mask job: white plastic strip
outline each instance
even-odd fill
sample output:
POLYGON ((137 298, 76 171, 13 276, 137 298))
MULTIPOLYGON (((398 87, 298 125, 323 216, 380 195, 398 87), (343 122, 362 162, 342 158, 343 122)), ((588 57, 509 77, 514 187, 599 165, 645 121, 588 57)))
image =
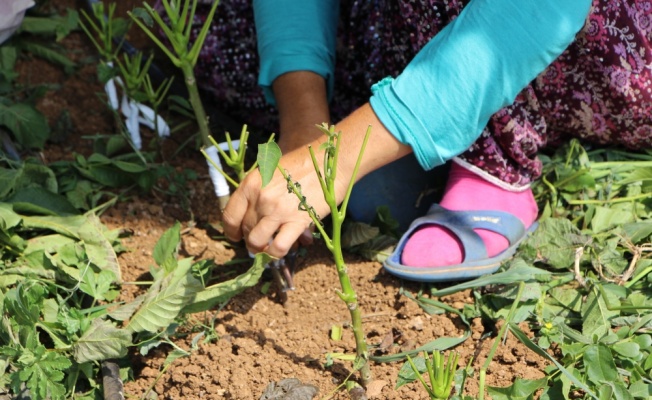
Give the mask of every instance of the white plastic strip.
MULTIPOLYGON (((130 136, 136 148, 140 149, 142 145, 140 130, 140 125, 144 125, 150 129, 155 130, 159 137, 170 137, 170 128, 166 121, 150 107, 130 99, 123 95, 121 100, 118 99, 118 95, 117 86, 125 87, 120 77, 110 78, 105 85, 105 91, 107 95, 110 107, 114 110, 120 110, 125 118, 125 123, 130 136)), ((112 63, 107 63, 108 67, 113 67, 112 63)))
MULTIPOLYGON (((229 147, 228 142, 221 142, 223 143, 219 143, 219 146, 222 151, 227 152, 229 151, 229 147)), ((232 147, 237 151, 239 149, 240 141, 241 140, 232 140, 231 143, 232 147)))
MULTIPOLYGON (((209 169, 209 175, 214 187, 215 192, 217 197, 221 197, 226 196, 230 194, 230 190, 227 182, 223 175, 215 168, 212 163, 207 160, 208 165, 209 169)), ((222 165, 220 159, 217 148, 213 146, 211 146, 204 149, 211 160, 221 169, 222 165)))
POLYGON ((170 137, 170 127, 160 115, 155 113, 153 109, 148 106, 144 105, 140 103, 136 103, 139 111, 139 123, 146 126, 151 129, 156 131, 159 137, 170 137))
POLYGON ((121 111, 125 118, 125 124, 135 148, 140 150, 142 146, 142 141, 140 133, 139 113, 137 104, 134 100, 129 100, 126 96, 122 96, 121 111))

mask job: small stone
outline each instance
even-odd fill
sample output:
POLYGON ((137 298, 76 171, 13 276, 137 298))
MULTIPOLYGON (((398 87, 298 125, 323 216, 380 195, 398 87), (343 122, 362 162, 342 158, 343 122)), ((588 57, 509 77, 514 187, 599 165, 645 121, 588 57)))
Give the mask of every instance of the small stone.
POLYGON ((367 385, 367 388, 366 393, 369 398, 372 398, 380 396, 383 388, 388 384, 388 382, 383 380, 375 380, 373 381, 367 385))
POLYGON ((424 326, 424 324, 422 319, 420 316, 416 316, 416 317, 412 319, 410 323, 413 329, 417 330, 418 331, 422 331, 424 326))

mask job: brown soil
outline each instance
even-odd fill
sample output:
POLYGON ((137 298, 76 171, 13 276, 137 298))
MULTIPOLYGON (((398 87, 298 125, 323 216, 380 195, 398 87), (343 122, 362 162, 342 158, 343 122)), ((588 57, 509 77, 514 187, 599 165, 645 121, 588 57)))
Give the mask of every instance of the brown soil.
MULTIPOLYGON (((269 383, 292 377, 319 387, 319 397, 346 398, 345 392, 336 390, 351 372, 352 363, 335 360, 331 366, 325 366, 327 353, 338 352, 353 354, 355 349, 347 310, 335 292, 339 285, 334 267, 327 250, 316 244, 301 258, 295 275, 296 291, 290 293, 286 307, 280 304, 273 290, 266 294, 261 293, 262 283, 235 297, 220 310, 190 317, 182 329, 188 336, 174 341, 178 346, 189 350, 192 338, 206 326, 213 326, 216 339, 203 343, 188 357, 178 359, 162 374, 162 368, 171 346, 161 346, 144 357, 134 352, 130 357, 134 378, 124 385, 128 398, 141 398, 151 385, 161 399, 258 399, 269 383), (343 338, 336 342, 329 337, 333 325, 345 326, 343 338)), ((180 199, 159 194, 137 195, 132 193, 103 214, 101 220, 111 228, 122 228, 133 233, 123 240, 128 251, 119 256, 125 282, 147 280, 149 267, 155 263, 151 256, 154 245, 162 233, 178 219, 184 225, 181 254, 199 259, 213 259, 219 266, 232 259, 247 257, 242 246, 227 243, 205 229, 206 222, 218 216, 204 161, 195 150, 188 150, 170 161, 177 169, 190 168, 198 172, 199 179, 188 184, 189 207, 184 207, 180 199)), ((68 76, 57 68, 37 59, 20 62, 21 80, 30 84, 51 83, 61 85, 40 100, 37 106, 55 123, 64 111, 70 112, 71 126, 63 143, 48 145, 43 156, 48 161, 71 157, 73 152, 88 154, 92 151, 91 142, 80 137, 88 135, 114 133, 113 120, 99 93, 102 89, 96 78, 95 63, 88 60, 95 53, 82 34, 75 33, 62 42, 71 57, 80 63, 80 69, 68 76)), ((358 293, 369 344, 380 345, 388 335, 394 335, 396 341, 386 349, 390 353, 422 345, 440 337, 462 335, 464 326, 458 317, 449 315, 428 315, 413 302, 399 293, 400 287, 415 294, 422 286, 403 282, 384 272, 380 264, 349 255, 347 261, 353 285, 358 293)), ((548 364, 512 337, 500 346, 488 370, 487 383, 493 386, 508 386, 517 378, 536 379, 544 376, 542 370, 548 364)), ((495 336, 496 326, 484 326, 479 318, 472 321, 473 336, 455 349, 461 356, 458 364, 464 367, 471 359, 475 374, 466 385, 467 394, 476 396, 479 372, 495 336)), ((369 399, 427 399, 427 393, 416 383, 394 389, 401 363, 371 365, 375 380, 368 390, 369 399)), ((473 302, 470 292, 462 292, 442 299, 456 309, 473 302)), ((141 286, 125 284, 122 289, 122 299, 130 300, 142 290, 141 286)), ((186 138, 174 137, 164 144, 163 154, 174 151, 186 138)), ((246 265, 219 267, 228 278, 246 270, 246 265)), ((72 2, 61 0, 53 2, 64 6, 72 2)))

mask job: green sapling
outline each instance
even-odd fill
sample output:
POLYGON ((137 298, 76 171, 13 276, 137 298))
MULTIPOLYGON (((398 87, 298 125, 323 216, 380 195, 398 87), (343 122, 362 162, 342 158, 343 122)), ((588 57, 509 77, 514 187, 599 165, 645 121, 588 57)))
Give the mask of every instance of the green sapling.
POLYGON ((338 156, 341 149, 340 132, 335 132, 335 127, 324 124, 319 127, 329 139, 319 148, 324 150, 323 165, 320 169, 313 147, 309 147, 311 158, 325 199, 330 209, 332 221, 332 236, 328 235, 324 228, 319 216, 303 194, 299 183, 293 181, 289 173, 278 165, 281 154, 280 149, 276 143, 270 142, 259 146, 258 163, 264 187, 271 180, 275 169, 279 170, 287 182, 289 192, 295 195, 299 200, 299 209, 308 213, 326 246, 333 256, 341 285, 341 290, 336 293, 344 301, 351 317, 356 346, 356 356, 354 367, 361 372, 361 383, 365 386, 372 381, 366 339, 362 324, 362 317, 356 294, 351 284, 341 246, 342 228, 346 213, 348 203, 358 170, 371 132, 371 127, 367 129, 344 199, 339 207, 336 197, 335 187, 338 156))

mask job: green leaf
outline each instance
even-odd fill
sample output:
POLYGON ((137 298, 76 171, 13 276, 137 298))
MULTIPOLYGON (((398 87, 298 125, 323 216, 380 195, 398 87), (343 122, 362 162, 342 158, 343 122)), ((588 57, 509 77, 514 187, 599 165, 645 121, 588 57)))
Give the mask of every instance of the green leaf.
POLYGON ((568 394, 568 390, 565 391, 564 384, 564 379, 558 379, 553 381, 552 385, 545 388, 544 389, 541 394, 540 400, 568 400, 569 398, 568 394))
POLYGON ((21 24, 19 31, 40 35, 48 35, 53 36, 57 33, 57 41, 61 40, 68 33, 77 28, 78 24, 78 13, 74 10, 68 9, 66 16, 53 15, 46 17, 25 16, 21 24))
POLYGON ((526 400, 533 399, 535 392, 545 386, 547 383, 548 378, 543 378, 536 380, 529 380, 517 378, 511 386, 502 388, 500 387, 488 387, 488 392, 492 399, 497 400, 526 400))
POLYGON ((140 332, 144 331, 155 332, 170 325, 179 315, 182 309, 192 301, 198 293, 202 290, 203 286, 200 281, 193 276, 189 265, 184 272, 181 267, 174 271, 175 273, 166 277, 162 283, 160 291, 158 291, 156 285, 150 286, 151 296, 148 296, 139 309, 133 316, 128 324, 127 328, 133 332, 140 332))
POLYGON ((594 233, 603 232, 614 227, 620 226, 625 223, 630 223, 634 221, 635 217, 634 213, 629 210, 622 210, 614 208, 600 207, 596 207, 594 216, 591 221, 591 226, 594 233))
POLYGON ((76 208, 82 210, 88 210, 94 206, 95 204, 92 203, 92 196, 96 191, 93 187, 90 181, 86 180, 79 180, 74 183, 74 187, 72 189, 65 192, 66 197, 71 204, 76 208))
POLYGON ((638 243, 647 239, 652 235, 652 221, 642 221, 638 222, 628 223, 621 225, 626 237, 633 243, 638 243))
POLYGON ((341 238, 343 248, 348 248, 362 244, 370 240, 379 235, 380 230, 378 227, 374 227, 368 224, 360 222, 350 222, 352 223, 347 223, 341 238))
POLYGON ((629 388, 630 394, 635 398, 648 399, 652 397, 652 384, 648 384, 641 380, 642 381, 637 381, 631 384, 629 388))
POLYGON ((153 19, 145 9, 141 7, 137 7, 132 10, 132 13, 133 17, 141 19, 146 26, 151 27, 153 26, 153 19))
POLYGON ((22 213, 62 216, 79 214, 79 211, 70 203, 66 197, 41 187, 31 187, 16 191, 15 194, 6 200, 8 203, 12 203, 15 210, 22 213))
POLYGON ((10 290, 5 294, 4 305, 5 311, 19 324, 29 327, 33 327, 40 319, 42 303, 45 291, 41 285, 26 283, 18 286, 10 290))
POLYGON ((119 321, 125 321, 129 319, 140 307, 144 301, 146 296, 142 295, 132 301, 122 305, 116 308, 109 311, 108 315, 113 319, 119 321))
POLYGON ((611 400, 633 400, 633 398, 629 391, 623 382, 607 382, 602 385, 598 388, 600 399, 611 400))
POLYGON ((468 289, 490 285, 505 285, 525 281, 537 280, 548 277, 552 274, 549 271, 530 266, 523 260, 519 258, 513 260, 507 270, 493 274, 482 276, 473 280, 441 289, 433 289, 431 295, 439 297, 444 296, 468 289))
POLYGON ((333 324, 331 327, 331 331, 330 336, 333 341, 338 341, 342 339, 343 329, 341 325, 333 324))
POLYGON ((6 231, 19 225, 22 219, 18 214, 14 212, 12 206, 7 203, 0 203, 0 230, 6 231))
POLYGON ((583 235, 568 219, 562 218, 551 218, 541 222, 538 228, 525 242, 521 247, 524 252, 530 254, 539 259, 551 267, 557 269, 565 269, 573 265, 575 258, 575 254, 576 248, 584 246, 591 242, 591 237, 583 235))
POLYGON ((112 242, 112 234, 101 222, 99 218, 96 214, 89 212, 84 215, 85 219, 85 223, 79 228, 78 233, 79 237, 82 242, 89 260, 95 265, 101 269, 111 271, 114 277, 114 283, 122 282, 121 269, 118 262, 118 258, 112 242))
POLYGON ((620 355, 627 358, 636 359, 640 354, 641 349, 638 343, 625 341, 623 342, 614 343, 612 346, 613 351, 614 351, 620 355))
POLYGON ((52 63, 57 64, 69 70, 71 70, 77 65, 62 53, 50 47, 42 45, 33 41, 23 40, 25 41, 21 41, 21 46, 31 53, 52 63))
MULTIPOLYGON (((597 290, 591 290, 584 303, 581 311, 583 320, 582 327, 582 334, 590 339, 595 335, 599 338, 610 332, 611 324, 611 319, 619 315, 619 311, 612 311, 608 310, 604 300, 597 290)), ((615 295, 608 291, 605 291, 610 303, 615 304, 620 304, 615 295)))
POLYGON ((51 230, 69 237, 78 239, 78 230, 80 226, 82 226, 86 219, 85 217, 81 216, 57 217, 59 216, 23 216, 23 227, 30 229, 40 229, 51 230))
POLYGON ((583 359, 588 378, 596 385, 600 384, 606 381, 615 381, 619 379, 615 363, 610 349, 605 344, 595 344, 587 347, 584 352, 583 359))
POLYGON ((52 169, 44 165, 26 162, 22 166, 20 170, 20 174, 16 181, 15 190, 18 190, 33 187, 41 187, 53 193, 58 193, 59 188, 58 187, 57 177, 52 169))
POLYGON ((427 371, 425 359, 422 355, 411 359, 417 369, 416 373, 409 362, 405 362, 401 368, 398 373, 396 387, 395 385, 395 390, 399 388, 404 385, 414 382, 417 378, 417 373, 422 374, 427 371))
POLYGON ((391 235, 399 237, 398 232, 399 227, 399 223, 391 214, 389 207, 385 205, 377 207, 375 216, 372 226, 378 226, 380 230, 383 234, 391 235))
MULTIPOLYGON (((31 398, 35 400, 48 399, 56 400, 65 398, 66 390, 65 386, 60 383, 65 376, 64 372, 71 366, 71 362, 63 355, 53 352, 47 352, 43 346, 38 346, 33 353, 27 354, 24 353, 19 360, 27 362, 18 371, 12 374, 12 386, 14 393, 22 393, 21 383, 25 381, 26 387, 30 390, 31 398)), ((24 349, 25 353, 30 350, 24 349)))
POLYGON ((640 346, 638 347, 646 350, 650 347, 652 346, 652 336, 649 334, 640 334, 642 335, 638 335, 633 338, 634 342, 640 346))
POLYGON ((246 272, 231 280, 216 284, 206 288, 197 294, 191 303, 185 306, 182 311, 184 314, 201 312, 209 310, 218 305, 228 300, 244 290, 257 284, 266 266, 273 258, 265 253, 259 253, 255 256, 253 266, 246 272))
POLYGON ((547 293, 561 305, 576 312, 580 312, 582 303, 582 295, 579 291, 573 290, 567 287, 556 287, 551 290, 547 293))
POLYGON ((174 349, 166 358, 164 362, 164 366, 168 366, 178 359, 184 357, 188 356, 191 354, 190 353, 182 349, 174 349))
POLYGON ((397 239, 391 235, 380 234, 372 239, 349 250, 354 252, 371 261, 384 262, 392 253, 397 243, 397 239))
POLYGON ((176 267, 177 263, 178 247, 181 240, 180 232, 181 226, 177 220, 174 225, 165 232, 157 242, 154 248, 153 257, 156 263, 167 273, 171 272, 176 267))
POLYGON ((116 160, 113 163, 117 168, 123 171, 135 174, 137 174, 148 171, 148 170, 147 166, 140 164, 129 162, 116 160))
POLYGON ((12 46, 5 43, 4 45, 0 46, 0 76, 4 77, 4 80, 11 82, 19 75, 15 69, 15 66, 18 54, 16 46, 12 46))
POLYGON ((14 135, 16 139, 23 147, 33 149, 42 149, 49 135, 50 129, 46 118, 38 111, 33 107, 24 103, 19 103, 9 106, 0 104, 0 125, 6 126, 14 135))
POLYGON ((265 187, 271 180, 279 163, 282 154, 278 145, 274 142, 268 142, 263 144, 259 144, 258 147, 257 160, 262 180, 262 187, 265 187))
POLYGON ((75 360, 79 363, 83 363, 91 361, 101 361, 107 359, 124 357, 127 353, 128 348, 132 343, 131 337, 132 333, 124 329, 120 329, 110 322, 100 318, 95 318, 90 327, 73 345, 72 350, 75 360))
POLYGON ((2 200, 14 190, 17 180, 20 175, 21 171, 16 169, 12 169, 0 168, 0 200, 2 200))
POLYGON ((581 381, 568 369, 567 369, 562 365, 553 357, 540 347, 533 342, 518 326, 512 323, 509 323, 509 329, 514 335, 517 338, 527 347, 539 355, 553 363, 562 374, 562 379, 566 379, 574 384, 578 387, 586 392, 586 394, 590 396, 594 399, 598 399, 597 395, 585 384, 581 381))
POLYGON ((115 277, 113 272, 108 270, 104 270, 97 274, 96 274, 91 267, 84 269, 81 282, 80 281, 79 289, 97 300, 105 300, 105 295, 110 289, 115 277))

